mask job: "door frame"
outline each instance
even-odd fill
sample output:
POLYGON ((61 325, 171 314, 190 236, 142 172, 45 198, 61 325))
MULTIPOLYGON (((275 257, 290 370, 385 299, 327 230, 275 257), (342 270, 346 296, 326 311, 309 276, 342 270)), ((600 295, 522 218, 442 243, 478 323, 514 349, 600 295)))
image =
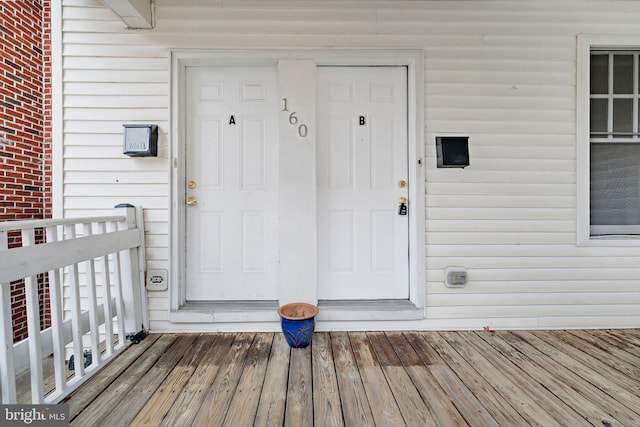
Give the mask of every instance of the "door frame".
POLYGON ((202 66, 214 67, 231 66, 276 66, 280 60, 312 60, 318 66, 406 66, 408 75, 407 88, 409 207, 409 300, 399 306, 396 300, 387 305, 383 301, 380 305, 339 303, 320 311, 322 320, 411 320, 424 318, 426 282, 425 265, 425 182, 426 170, 424 136, 424 51, 413 49, 371 49, 367 50, 321 50, 317 51, 239 50, 229 51, 175 50, 170 53, 171 79, 170 121, 171 125, 169 152, 170 174, 170 233, 169 238, 170 252, 169 321, 176 323, 244 322, 278 320, 277 315, 269 304, 247 305, 245 310, 235 304, 228 310, 221 306, 202 304, 188 304, 186 300, 186 218, 184 185, 185 179, 185 115, 186 105, 185 76, 187 67, 202 66))

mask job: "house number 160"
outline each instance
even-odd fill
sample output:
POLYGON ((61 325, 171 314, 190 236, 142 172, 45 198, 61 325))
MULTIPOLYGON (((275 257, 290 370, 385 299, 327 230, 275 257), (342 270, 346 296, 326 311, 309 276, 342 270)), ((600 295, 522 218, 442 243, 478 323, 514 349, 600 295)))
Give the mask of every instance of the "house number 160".
MULTIPOLYGON (((298 136, 302 138, 306 138, 308 134, 308 128, 306 124, 303 123, 298 125, 297 132, 298 132, 298 136)), ((298 124, 298 117, 296 116, 296 112, 291 112, 289 115, 289 121, 290 125, 294 126, 298 124)), ((283 103, 283 107, 282 112, 289 112, 287 105, 287 98, 282 98, 283 103)))

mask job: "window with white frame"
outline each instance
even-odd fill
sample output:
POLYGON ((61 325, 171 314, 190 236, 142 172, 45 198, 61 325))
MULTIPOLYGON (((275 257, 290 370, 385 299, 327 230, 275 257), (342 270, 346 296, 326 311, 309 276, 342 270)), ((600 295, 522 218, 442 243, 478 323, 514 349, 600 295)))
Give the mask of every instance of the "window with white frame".
POLYGON ((640 116, 639 101, 640 71, 640 50, 590 50, 589 97, 589 119, 590 165, 589 200, 590 236, 625 235, 640 235, 640 141, 639 126, 640 116))

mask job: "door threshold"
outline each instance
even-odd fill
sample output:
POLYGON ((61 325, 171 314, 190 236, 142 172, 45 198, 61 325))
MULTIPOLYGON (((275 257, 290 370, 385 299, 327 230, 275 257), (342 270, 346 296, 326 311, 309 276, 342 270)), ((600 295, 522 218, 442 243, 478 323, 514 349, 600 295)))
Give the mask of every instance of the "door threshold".
MULTIPOLYGON (((176 323, 211 323, 216 322, 223 323, 280 321, 277 311, 279 305, 278 301, 205 301, 203 302, 187 302, 177 310, 170 313, 170 321, 176 323)), ((375 321, 398 320, 419 320, 424 318, 424 309, 417 306, 409 300, 319 300, 318 305, 320 311, 317 317, 318 321, 375 321)))
POLYGON ((235 323, 240 322, 252 322, 279 321, 279 316, 277 310, 279 306, 277 301, 239 301, 216 301, 188 302, 184 304, 176 311, 170 312, 170 321, 176 323, 192 323, 231 322, 235 323))
POLYGON ((320 311, 317 317, 318 320, 337 321, 359 320, 363 321, 370 320, 419 320, 424 318, 424 309, 417 306, 409 300, 319 300, 318 305, 320 311))

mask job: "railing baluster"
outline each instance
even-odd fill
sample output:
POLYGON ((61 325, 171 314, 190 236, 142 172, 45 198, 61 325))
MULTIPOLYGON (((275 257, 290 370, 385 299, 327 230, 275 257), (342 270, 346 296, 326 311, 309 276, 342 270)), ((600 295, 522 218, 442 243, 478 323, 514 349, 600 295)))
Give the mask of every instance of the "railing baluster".
MULTIPOLYGON (((65 392, 67 388, 66 375, 66 366, 62 327, 63 321, 63 296, 61 286, 61 278, 60 269, 55 269, 48 272, 51 321, 53 353, 54 357, 54 366, 56 390, 61 393, 65 392)), ((46 227, 47 242, 58 242, 58 226, 46 227)))
MULTIPOLYGON (((103 305, 105 321, 104 323, 106 339, 105 340, 106 347, 105 352, 105 357, 109 356, 114 352, 113 339, 113 323, 111 303, 111 286, 109 262, 109 254, 105 254, 101 259, 102 260, 103 290, 103 305)), ((106 230, 105 222, 98 222, 98 233, 105 234, 106 230)))
MULTIPOLYGON (((123 294, 122 289, 122 275, 120 257, 120 252, 112 253, 113 259, 116 300, 116 310, 118 329, 118 341, 119 347, 125 345, 126 334, 124 320, 124 309, 122 297, 123 294)), ((108 232, 116 232, 118 229, 118 224, 114 221, 110 221, 107 225, 108 232)))
MULTIPOLYGON (((42 358, 41 344, 40 346, 41 336, 38 290, 38 281, 37 276, 29 276, 24 278, 27 316, 28 342, 31 374, 31 387, 32 403, 44 403, 44 398, 42 358)), ((31 246, 35 244, 35 229, 22 229, 22 247, 31 246)))
MULTIPOLYGON (((74 263, 69 266, 69 280, 71 300, 72 328, 74 355, 75 378, 76 380, 84 375, 82 328, 80 315, 81 311, 79 285, 78 263, 74 263)), ((75 224, 65 225, 65 239, 76 239, 76 233, 75 224)))
MULTIPOLYGON (((86 285, 88 293, 88 305, 90 328, 91 351, 92 357, 92 364, 99 364, 101 357, 99 347, 100 335, 97 308, 96 283, 95 262, 93 258, 86 261, 86 285)), ((93 234, 92 223, 88 222, 83 224, 83 234, 86 238, 93 234)))
MULTIPOLYGON (((0 319, 3 323, 0 329, 0 382, 2 389, 2 402, 6 404, 15 403, 17 399, 16 392, 15 370, 13 346, 12 313, 10 299, 10 283, 0 283, 0 319)), ((0 231, 0 251, 8 249, 8 232, 0 231)))

